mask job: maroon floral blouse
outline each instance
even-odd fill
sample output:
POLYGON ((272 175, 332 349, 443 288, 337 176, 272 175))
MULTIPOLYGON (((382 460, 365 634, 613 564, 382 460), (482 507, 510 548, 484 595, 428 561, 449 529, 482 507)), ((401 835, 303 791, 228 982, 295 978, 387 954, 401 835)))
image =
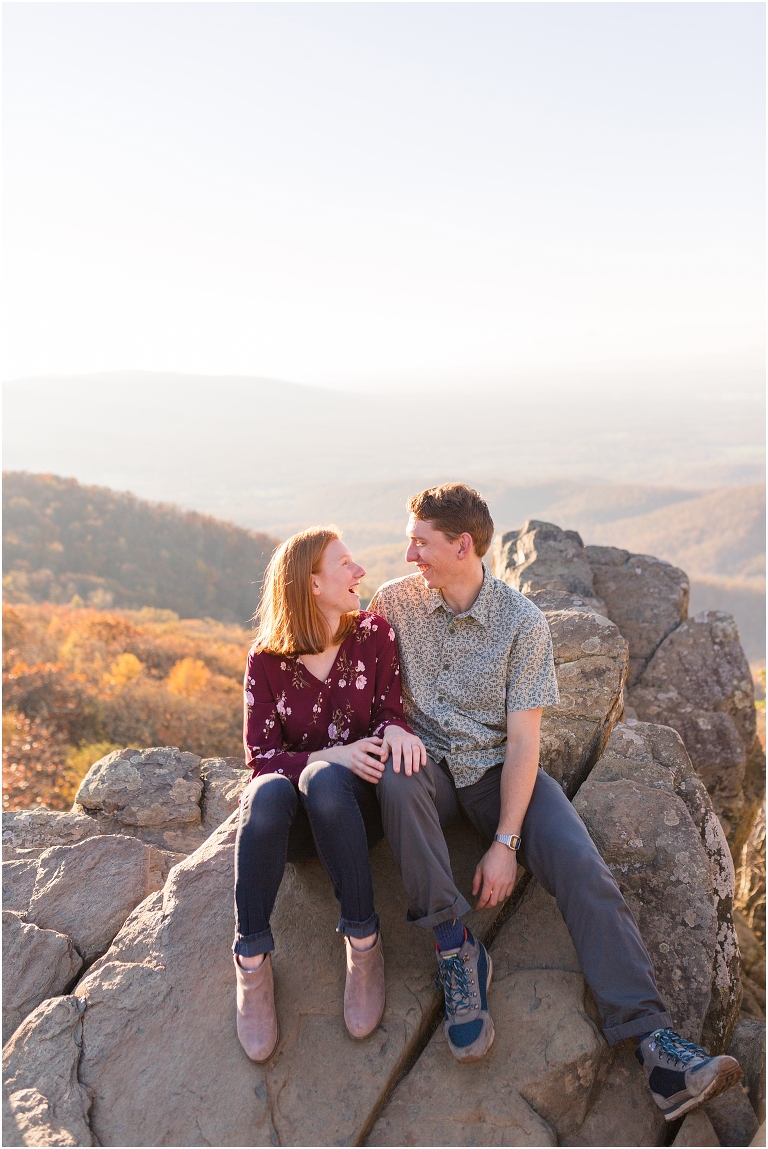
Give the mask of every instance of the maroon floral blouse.
POLYGON ((244 740, 246 764, 253 768, 253 776, 274 772, 283 774, 296 784, 312 752, 382 734, 387 725, 396 725, 411 733, 403 714, 398 649, 394 631, 384 618, 361 610, 355 629, 342 643, 327 679, 322 683, 294 656, 249 652, 244 683, 244 740))

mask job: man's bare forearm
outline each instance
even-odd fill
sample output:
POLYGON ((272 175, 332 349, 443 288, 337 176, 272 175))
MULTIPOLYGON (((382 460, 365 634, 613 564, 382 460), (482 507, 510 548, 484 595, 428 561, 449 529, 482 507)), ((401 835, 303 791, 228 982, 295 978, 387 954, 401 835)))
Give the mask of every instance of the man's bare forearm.
POLYGON ((521 834, 523 823, 535 784, 539 758, 541 709, 522 712, 513 712, 508 715, 507 732, 507 746, 500 784, 500 797, 501 809, 497 833, 502 834, 521 834))

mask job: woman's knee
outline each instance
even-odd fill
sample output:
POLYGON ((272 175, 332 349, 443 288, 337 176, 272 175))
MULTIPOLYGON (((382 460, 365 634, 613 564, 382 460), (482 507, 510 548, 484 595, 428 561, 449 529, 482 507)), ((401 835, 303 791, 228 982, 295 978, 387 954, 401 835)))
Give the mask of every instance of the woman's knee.
POLYGON ((297 797, 293 784, 283 775, 275 774, 257 776, 248 784, 241 798, 240 826, 254 829, 258 827, 268 829, 286 819, 292 820, 297 808, 297 797))
POLYGON ((332 811, 347 795, 351 787, 353 775, 344 765, 330 761, 321 760, 309 764, 302 772, 299 779, 299 787, 308 808, 326 808, 332 811))

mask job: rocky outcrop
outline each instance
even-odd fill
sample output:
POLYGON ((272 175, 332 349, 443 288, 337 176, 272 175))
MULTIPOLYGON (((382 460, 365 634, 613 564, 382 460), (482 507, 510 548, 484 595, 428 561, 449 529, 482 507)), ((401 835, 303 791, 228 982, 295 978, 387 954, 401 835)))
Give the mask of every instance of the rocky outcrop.
POLYGON ((602 752, 613 727, 623 711, 622 691, 627 665, 627 644, 615 625, 603 616, 573 605, 567 597, 557 598, 550 592, 534 592, 530 598, 543 610, 551 631, 560 702, 557 706, 545 708, 542 718, 540 765, 560 783, 569 798, 573 796, 602 752))
POLYGON ((94 1142, 88 1119, 92 1098, 77 1078, 82 1044, 81 1003, 72 996, 46 1000, 19 1028, 3 1050, 3 1145, 11 1146, 93 1146, 94 1142))
POLYGON ((75 798, 74 811, 91 815, 101 832, 133 835, 148 843, 173 851, 187 853, 196 848, 206 836, 202 831, 201 802, 203 791, 199 756, 174 748, 151 748, 146 750, 128 749, 115 751, 93 765, 81 783, 75 798))
POLYGON ((54 811, 43 807, 37 807, 26 810, 14 811, 4 811, 2 817, 2 852, 4 860, 38 857, 43 850, 60 845, 70 845, 99 833, 99 829, 92 819, 78 813, 54 811))
POLYGON ((237 807, 240 795, 252 776, 252 771, 245 766, 242 758, 227 757, 201 760, 201 779, 203 783, 202 818, 202 826, 208 835, 222 824, 237 807))
POLYGON ((743 1084, 759 1122, 765 1122, 766 1080, 766 1026, 764 1021, 748 1020, 740 1020, 736 1028, 727 1051, 738 1060, 744 1072, 743 1084))
POLYGON ((3 1044, 28 1014, 46 999, 63 993, 73 982, 83 963, 70 938, 51 929, 41 929, 9 910, 3 910, 2 917, 3 938, 2 942, 3 966, 2 1040, 3 1044))
POLYGON ((565 530, 551 523, 530 520, 518 531, 509 531, 495 538, 490 555, 492 573, 527 596, 537 591, 548 591, 557 594, 567 594, 580 599, 579 605, 606 615, 606 604, 595 590, 593 574, 580 536, 575 531, 565 530))
POLYGON ((607 616, 616 623, 621 633, 629 641, 629 661, 628 686, 633 686, 662 641, 687 618, 690 590, 688 577, 682 570, 652 556, 634 554, 614 547, 586 546, 585 555, 592 572, 595 592, 605 604, 607 616))
POLYGON ((88 839, 71 846, 55 847, 42 853, 38 861, 34 888, 27 912, 27 920, 44 929, 52 929, 71 938, 83 961, 88 964, 106 950, 133 908, 146 897, 149 891, 149 851, 141 841, 121 835, 107 835, 88 839))
MULTIPOLYGON (((275 969, 281 1037, 277 1055, 265 1068, 250 1064, 240 1048, 235 1031, 234 984, 231 951, 234 824, 223 825, 194 855, 174 868, 163 892, 150 896, 132 913, 111 948, 76 986, 74 996, 82 1004, 83 1050, 78 1063, 79 1080, 94 1098, 90 1123, 100 1144, 345 1144, 355 1140, 440 1005, 434 986, 435 963, 431 934, 406 925, 404 895, 387 846, 382 842, 371 855, 386 948, 388 1005, 382 1025, 370 1041, 358 1043, 347 1037, 342 1018, 344 956, 335 927, 339 911, 329 882, 318 861, 288 867, 273 920, 276 938, 275 969), (168 1098, 182 1096, 185 1104, 168 1106, 168 1098), (147 1072, 147 1050, 152 1049, 151 1072, 147 1072)), ((462 825, 449 838, 457 879, 466 894, 483 845, 471 829, 462 825)), ((486 935, 499 910, 472 915, 470 927, 486 935)), ((16 1046, 35 1014, 12 1037, 8 1047, 16 1046)))
POLYGON ((724 836, 705 789, 693 769, 680 737, 671 729, 637 722, 616 727, 602 758, 573 801, 635 915, 654 964, 658 982, 682 1035, 717 1051, 725 1050, 738 1018, 740 993, 738 944, 732 919, 734 869, 724 836))
POLYGON ((627 698, 639 720, 671 726, 680 733, 696 770, 709 792, 733 851, 740 849, 754 822, 764 784, 754 778, 757 763, 764 765, 764 758, 756 738, 754 691, 750 672, 732 616, 720 612, 706 612, 684 622, 663 641, 627 698), (744 794, 748 758, 750 762, 749 789, 758 792, 744 794))

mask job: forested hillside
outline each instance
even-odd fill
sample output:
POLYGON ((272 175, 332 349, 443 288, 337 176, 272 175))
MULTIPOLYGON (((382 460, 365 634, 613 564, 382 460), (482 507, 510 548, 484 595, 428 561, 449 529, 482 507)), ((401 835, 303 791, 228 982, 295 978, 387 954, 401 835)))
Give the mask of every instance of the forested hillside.
POLYGON ((78 782, 93 762, 117 747, 171 745, 206 756, 242 755, 242 679, 251 630, 204 619, 178 620, 172 612, 145 608, 140 611, 104 611, 47 604, 3 606, 3 808, 21 808, 42 802, 51 808, 66 809, 71 805, 78 782))
POLYGON ((154 607, 172 610, 183 618, 204 617, 244 625, 254 612, 263 571, 277 540, 198 513, 182 511, 174 506, 152 503, 104 487, 86 486, 60 476, 10 472, 3 476, 3 590, 6 603, 55 602, 126 608, 154 607))

